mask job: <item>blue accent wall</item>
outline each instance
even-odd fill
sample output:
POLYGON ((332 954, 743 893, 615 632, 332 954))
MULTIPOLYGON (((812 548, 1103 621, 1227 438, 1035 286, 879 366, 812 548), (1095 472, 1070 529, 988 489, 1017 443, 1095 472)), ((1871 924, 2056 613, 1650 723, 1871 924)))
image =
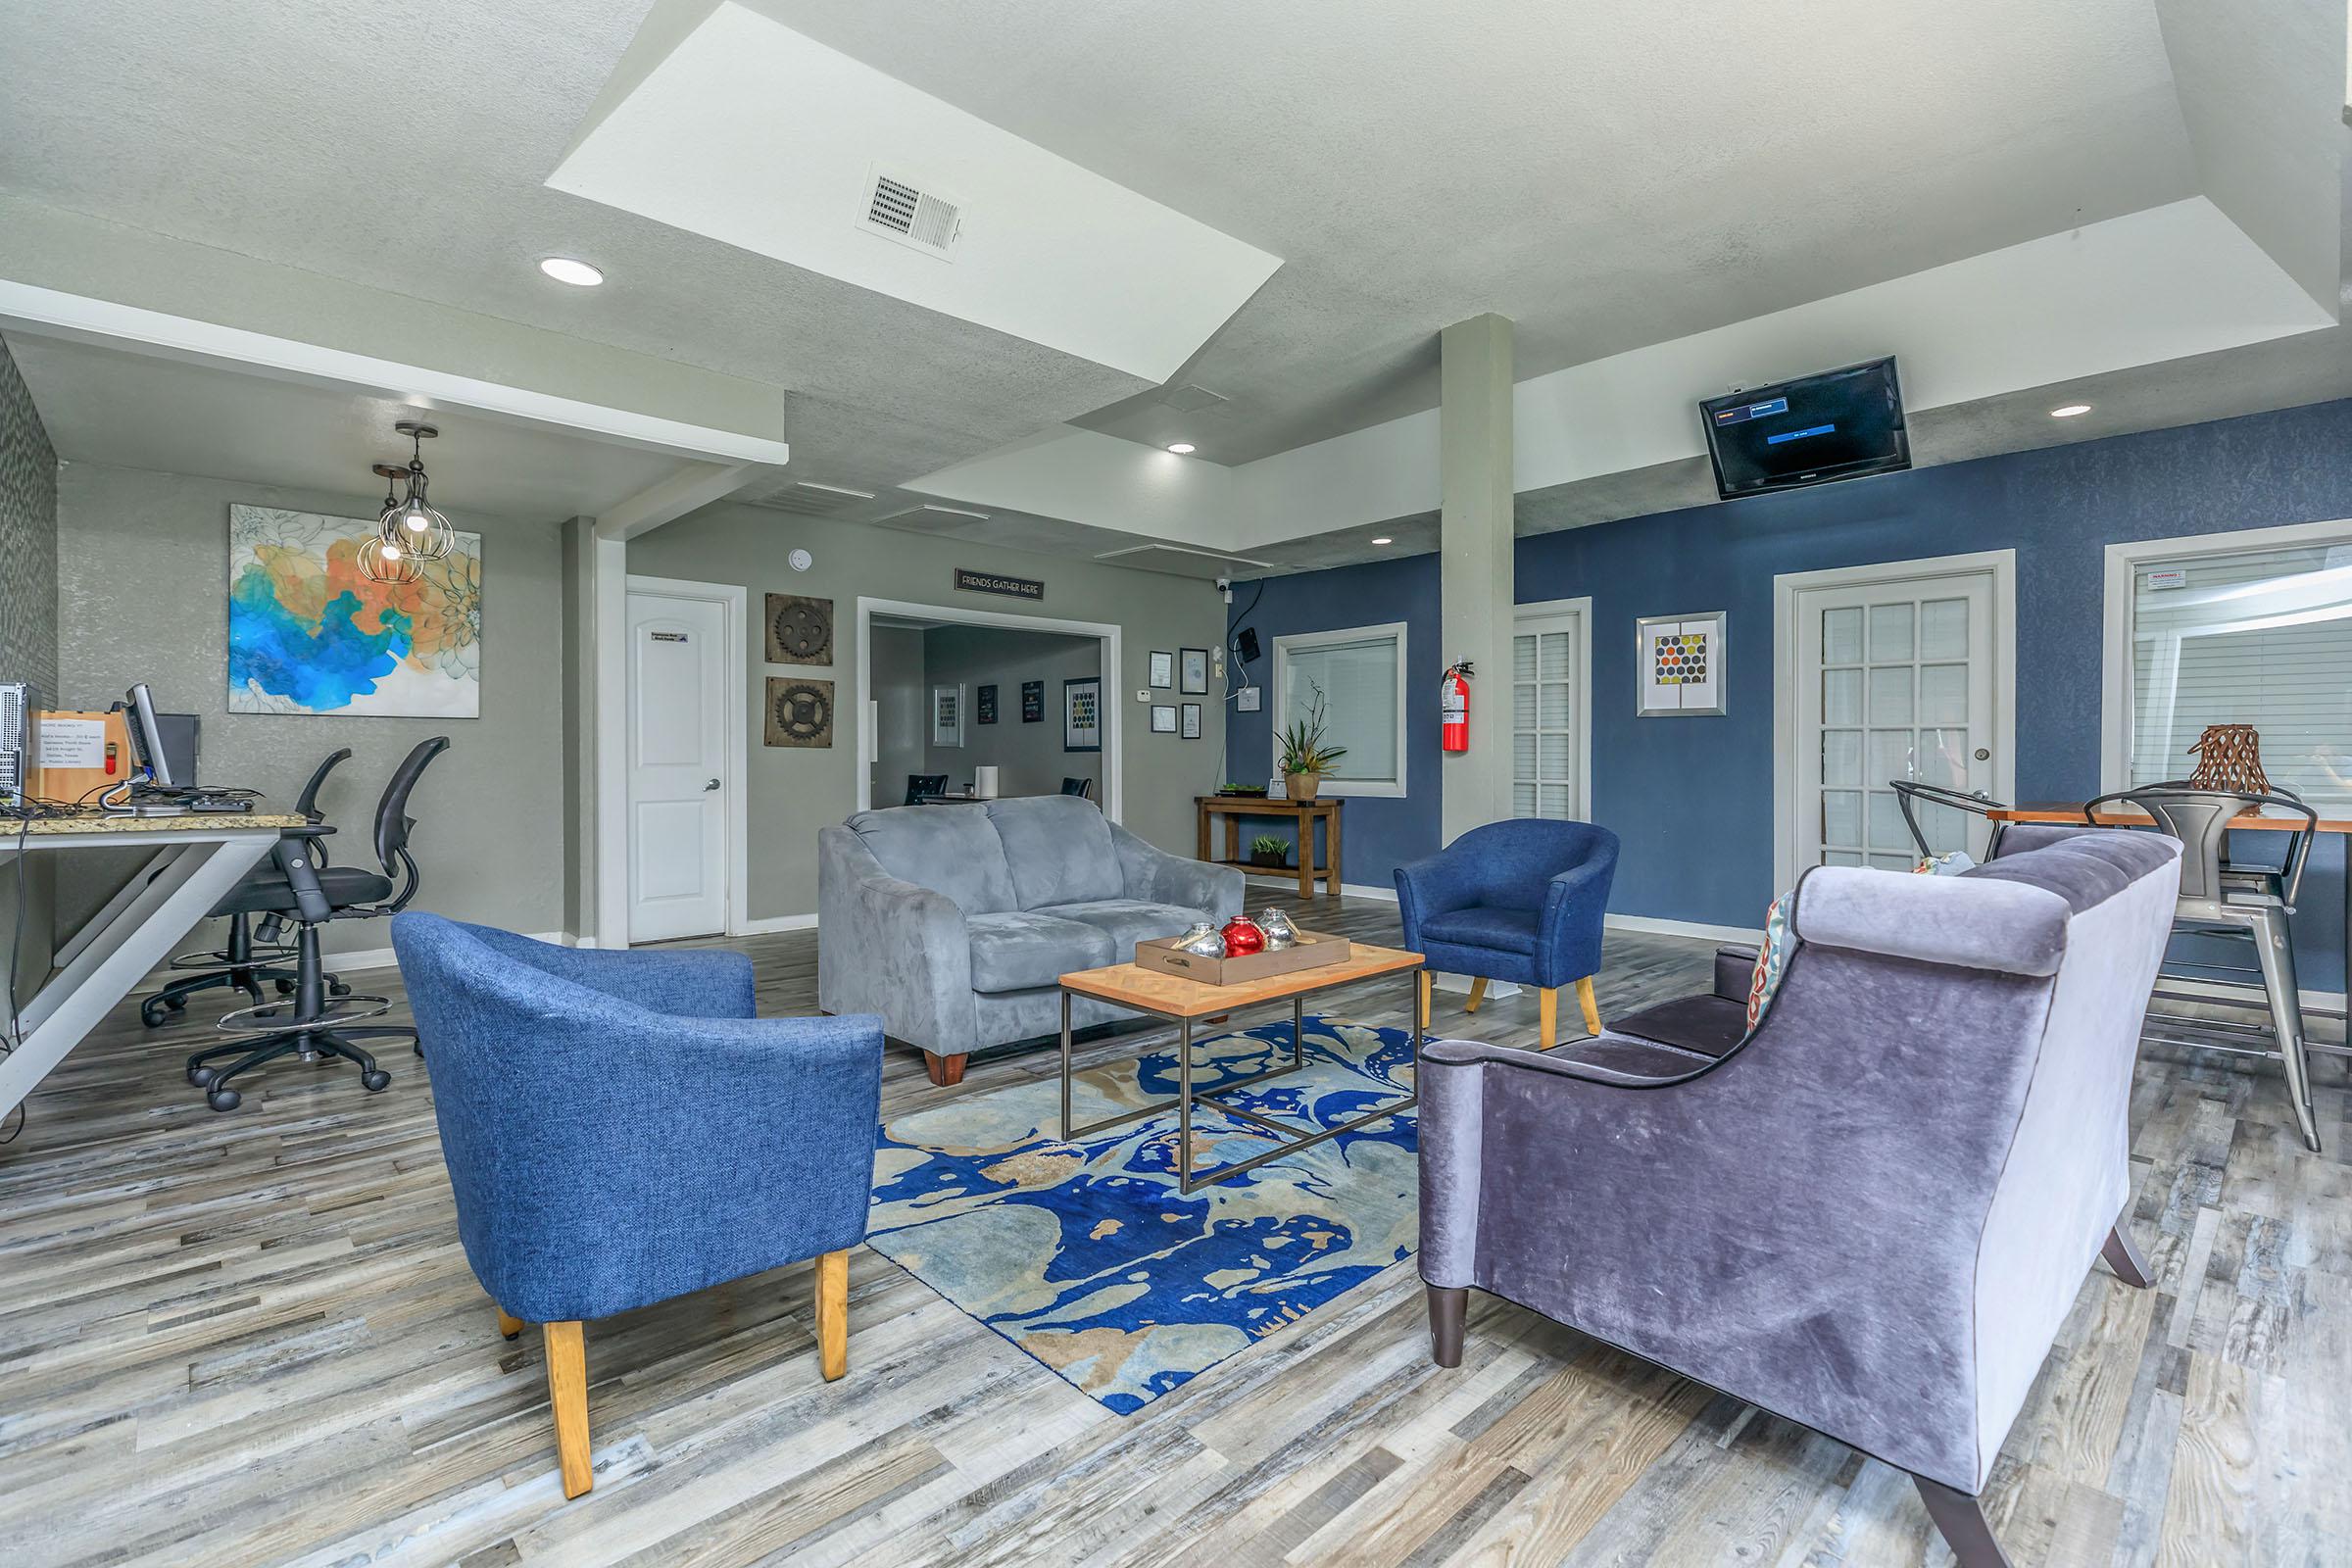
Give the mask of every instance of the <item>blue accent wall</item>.
MULTIPOLYGON (((1263 651, 1247 672, 1265 692, 1260 712, 1240 712, 1227 704, 1228 777, 1250 782, 1271 778, 1274 763, 1271 679, 1273 636, 1406 621, 1407 686, 1405 798, 1349 798, 1343 808, 1343 871, 1347 881, 1387 889, 1394 867, 1439 849, 1438 775, 1442 757, 1438 724, 1439 682, 1446 663, 1439 649, 1440 582, 1435 556, 1395 560, 1235 585, 1231 626, 1256 625, 1263 651)), ((1280 823, 1245 821, 1246 835, 1292 836, 1280 823)))
MULTIPOLYGON (((1516 556, 1519 600, 1592 598, 1592 815, 1623 839, 1612 911, 1747 928, 1759 926, 1772 887, 1773 577, 1784 573, 1997 549, 2017 551, 2017 794, 2021 800, 2084 798, 2099 788, 2104 547, 2109 543, 2352 516, 2352 401, 2005 455, 1522 538, 1516 556), (1636 719, 1633 624, 1640 615, 1728 610, 1729 713, 1717 718, 1636 719)), ((1346 880, 1386 886, 1394 865, 1438 847, 1439 560, 1424 556, 1271 580, 1252 611, 1253 585, 1236 585, 1233 625, 1254 625, 1270 654, 1274 635, 1400 619, 1410 622, 1410 797, 1347 806, 1346 880)), ((2331 990, 2343 986, 2343 840, 2322 840, 2298 907, 2296 948, 2304 986, 2331 990)), ((1237 778, 1270 770, 1270 714, 1234 714, 1228 738, 1237 778)), ((1474 721, 1493 721, 1497 684, 1474 685, 1474 721)))

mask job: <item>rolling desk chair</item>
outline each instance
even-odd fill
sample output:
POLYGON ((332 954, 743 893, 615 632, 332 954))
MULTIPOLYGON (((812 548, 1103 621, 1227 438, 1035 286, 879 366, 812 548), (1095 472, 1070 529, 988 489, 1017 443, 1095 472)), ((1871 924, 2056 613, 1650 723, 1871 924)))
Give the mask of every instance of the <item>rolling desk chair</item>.
MULTIPOLYGON (((299 981, 296 970, 285 965, 298 957, 296 949, 276 941, 279 923, 267 920, 268 933, 259 948, 254 944, 248 912, 230 907, 234 895, 212 911, 213 916, 230 920, 225 949, 180 955, 171 961, 169 968, 187 977, 170 982, 141 1004, 141 1019, 148 1028, 161 1027, 171 1015, 184 1011, 188 996, 217 987, 244 991, 257 1005, 266 1002, 259 982, 271 980, 281 995, 292 995, 299 981)), ((329 774, 353 754, 343 747, 328 755, 317 767, 298 797, 294 810, 315 824, 324 820, 317 800, 329 774)), ((249 875, 247 884, 283 880, 273 863, 249 875)), ((330 974, 324 978, 333 996, 348 996, 349 986, 330 974)), ((323 864, 323 852, 316 858, 323 864)))
POLYGON ((1065 796, 1073 796, 1090 800, 1095 800, 1095 781, 1091 778, 1065 776, 1061 782, 1060 793, 1065 796))
POLYGON ((215 1111, 234 1110, 242 1097, 227 1081, 274 1057, 295 1054, 307 1061, 332 1055, 358 1064, 364 1089, 379 1093, 391 1079, 359 1041, 416 1038, 414 1026, 352 1027, 391 1009, 389 998, 348 995, 329 1002, 320 956, 319 928, 328 921, 391 916, 409 905, 421 876, 408 846, 415 820, 407 815, 408 799, 423 770, 450 743, 444 736, 420 742, 399 765, 378 801, 372 838, 382 873, 318 863, 313 852, 317 840, 335 831, 322 824, 288 830, 275 849, 276 875, 253 880, 234 891, 221 907, 297 923, 296 986, 291 1002, 245 1008, 222 1017, 219 1026, 243 1037, 189 1055, 187 1074, 215 1111), (213 1066, 216 1058, 235 1056, 226 1066, 213 1066))
POLYGON ((922 804, 924 798, 944 795, 948 789, 949 774, 908 774, 905 805, 911 806, 922 804))

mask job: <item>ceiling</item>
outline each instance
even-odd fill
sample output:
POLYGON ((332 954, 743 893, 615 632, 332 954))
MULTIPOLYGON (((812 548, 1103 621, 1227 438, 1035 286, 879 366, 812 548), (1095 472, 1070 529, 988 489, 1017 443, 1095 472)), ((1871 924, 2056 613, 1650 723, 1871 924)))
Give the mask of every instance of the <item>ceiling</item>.
POLYGON ((435 503, 459 514, 550 521, 576 514, 592 515, 678 471, 679 459, 570 433, 465 414, 442 414, 399 402, 45 337, 12 333, 5 339, 59 459, 294 488, 369 495, 384 485, 369 469, 374 462, 406 464, 412 447, 392 429, 396 420, 419 417, 441 429, 422 451, 435 503))
POLYGON ((1176 416, 1143 394, 1077 422, 1148 441, 1191 440, 1211 461, 1243 462, 1437 404, 1435 332, 1484 311, 1513 318, 1520 378, 1723 324, 2192 194, 2199 183, 2155 9, 2147 0, 2012 0, 1940 8, 1838 0, 1788 6, 1591 7, 1526 0, 1436 7, 1419 0, 1362 0, 1346 8, 1200 0, 1162 18, 1140 49, 1134 11, 1090 0, 1036 0, 1018 7, 948 7, 884 0, 757 0, 813 36, 1286 259, 1283 268, 1181 376, 1230 400, 1210 416, 1176 416))
MULTIPOLYGON (((1098 556, 1152 542, 1043 506, 994 506, 985 519, 922 514, 912 482, 1070 424, 1154 446, 1188 440, 1198 463, 1238 465, 1435 407, 1437 331, 1494 311, 1513 320, 1520 379, 1660 344, 2202 193, 2311 292, 2340 273, 2343 9, 2332 0, 2283 0, 2232 30, 2192 0, 1985 0, 1969 8, 1815 0, 1804 6, 1563 7, 1554 0, 1199 1, 1150 12, 1098 0, 1032 0, 1017 8, 906 0, 15 0, 0 31, 0 196, 204 247, 228 264, 251 261, 774 388, 791 470, 745 497, 802 511, 811 482, 872 493, 831 514, 969 539, 1098 556), (720 17, 780 50, 776 60, 829 57, 903 110, 870 124, 933 127, 890 152, 950 158, 958 123, 1076 191, 1049 215, 1074 235, 1090 321, 1042 325, 1023 312, 1057 295, 943 288, 931 258, 803 241, 780 193, 815 131, 784 135, 794 122, 767 78, 732 83, 710 60, 683 99, 661 70, 720 17), (1131 248, 1147 208, 1209 252, 1280 261, 1252 292, 1246 270, 1179 302, 1131 248), (535 262, 569 254, 604 269, 605 286, 571 290, 540 276, 535 262), (712 94, 701 149, 671 122, 712 94)), ((2341 328, 2096 378, 2097 420, 2054 431, 2038 389, 1923 411, 1913 424, 1924 461, 2337 396, 2352 388, 2341 328)), ((35 396, 64 411, 61 452, 77 440, 149 466, 198 467, 279 418, 321 437, 387 428, 393 406, 247 387, 214 409, 166 372, 129 385, 122 367, 34 348, 35 396), (104 432, 108 409, 138 408, 160 428, 104 432)), ((1706 497, 1689 463, 1613 471, 1523 497, 1521 527, 1566 525, 1706 497)), ((567 461, 560 442, 479 475, 478 495, 514 494, 536 516, 636 476, 637 455, 611 447, 567 461)), ((1416 512, 1251 554, 1288 566, 1372 554, 1369 536, 1420 542, 1416 512)), ((1246 563, 1185 556, 1162 542, 1128 564, 1210 575, 1246 563)))

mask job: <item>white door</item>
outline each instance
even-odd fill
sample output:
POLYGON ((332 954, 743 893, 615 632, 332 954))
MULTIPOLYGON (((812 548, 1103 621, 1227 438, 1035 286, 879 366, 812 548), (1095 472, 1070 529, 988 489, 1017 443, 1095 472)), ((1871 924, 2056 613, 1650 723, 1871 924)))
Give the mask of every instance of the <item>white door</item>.
POLYGON ((628 785, 630 941, 639 942, 722 933, 726 926, 726 606, 716 601, 634 590, 628 593, 628 785))
MULTIPOLYGON (((1994 576, 1988 569, 1801 588, 1794 597, 1796 645, 1794 756, 1796 764, 1794 841, 1796 869, 1825 864, 1909 870, 1920 858, 1891 782, 1910 779, 1959 790, 1991 792, 1998 775, 1994 576)), ((1950 807, 1921 807, 1917 813, 1931 849, 1939 854, 1962 847, 1982 858, 1989 829, 1983 818, 1950 807)))
POLYGON ((1511 696, 1512 762, 1509 815, 1576 821, 1585 817, 1579 738, 1585 716, 1579 710, 1581 621, 1571 612, 1519 619, 1515 622, 1511 696))

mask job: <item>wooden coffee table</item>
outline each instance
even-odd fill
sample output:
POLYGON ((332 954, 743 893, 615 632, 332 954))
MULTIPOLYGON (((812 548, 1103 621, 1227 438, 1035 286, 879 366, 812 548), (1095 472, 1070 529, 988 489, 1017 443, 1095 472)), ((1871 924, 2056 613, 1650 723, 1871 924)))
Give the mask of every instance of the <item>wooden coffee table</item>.
MULTIPOLYGON (((1290 1138, 1291 1142, 1195 1178, 1190 1136, 1195 1100, 1205 1100, 1304 1069, 1303 1002, 1314 993, 1389 974, 1419 974, 1425 958, 1419 954, 1356 943, 1348 961, 1238 984, 1215 985, 1127 963, 1066 974, 1060 978, 1061 1136, 1065 1141, 1176 1108, 1179 1115, 1178 1163, 1181 1191, 1188 1194, 1416 1105, 1417 1086, 1403 1097, 1340 1125, 1300 1135, 1298 1128, 1242 1107, 1218 1103, 1219 1110, 1290 1138), (1177 1025, 1180 1090, 1176 1098, 1080 1127, 1072 1126, 1072 997, 1082 995, 1177 1025), (1286 999, 1294 1004, 1291 1063, 1203 1090, 1194 1089, 1192 1053, 1195 1025, 1203 1019, 1286 999)), ((1415 1065, 1422 1033, 1417 981, 1407 1004, 1415 1065)))

